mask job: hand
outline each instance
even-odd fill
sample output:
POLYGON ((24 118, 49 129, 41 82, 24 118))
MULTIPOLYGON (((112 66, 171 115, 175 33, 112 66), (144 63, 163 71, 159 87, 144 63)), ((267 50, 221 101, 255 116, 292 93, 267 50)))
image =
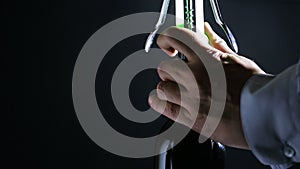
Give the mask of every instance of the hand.
POLYGON ((187 126, 200 133, 207 118, 212 99, 211 92, 211 86, 209 77, 201 58, 208 58, 212 60, 212 68, 216 65, 223 65, 227 84, 215 84, 218 85, 227 85, 226 95, 226 99, 219 99, 218 96, 214 97, 219 102, 225 102, 225 106, 223 114, 217 127, 209 137, 214 140, 222 143, 226 145, 238 148, 248 148, 243 132, 240 115, 240 97, 242 88, 248 79, 255 74, 264 74, 264 72, 252 61, 242 56, 237 55, 227 46, 225 41, 216 34, 211 28, 208 23, 205 23, 205 32, 209 39, 204 35, 200 35, 186 29, 172 27, 163 32, 158 38, 157 42, 160 48, 173 58, 179 52, 184 54, 187 58, 186 66, 188 66, 189 70, 183 65, 181 60, 177 59, 172 59, 162 62, 158 68, 158 73, 162 81, 157 85, 157 94, 149 96, 149 103, 152 108, 158 112, 175 121, 187 126), (196 47, 200 52, 202 56, 197 55, 191 46, 196 47), (173 38, 179 35, 183 41, 173 38), (190 69, 192 75, 187 73, 190 69), (189 42, 184 44, 182 41, 189 42), (193 44, 188 46, 185 44, 193 44))

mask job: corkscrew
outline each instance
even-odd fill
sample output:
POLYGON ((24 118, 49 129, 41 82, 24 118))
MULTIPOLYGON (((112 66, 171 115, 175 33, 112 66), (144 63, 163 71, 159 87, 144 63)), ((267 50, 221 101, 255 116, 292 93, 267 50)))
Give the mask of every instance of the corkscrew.
MULTIPOLYGON (((199 31, 204 32, 204 28, 203 24, 204 22, 203 17, 195 17, 196 14, 204 16, 203 11, 203 1, 199 0, 175 0, 176 20, 176 26, 181 27, 182 27, 195 31, 195 32, 199 31)), ((214 17, 215 20, 217 24, 221 27, 229 41, 231 49, 237 53, 238 51, 238 46, 235 38, 233 34, 227 25, 222 17, 218 2, 217 0, 210 0, 210 3, 214 17)), ((170 1, 171 0, 164 0, 163 3, 161 10, 159 19, 155 27, 154 31, 151 32, 146 42, 145 49, 146 52, 149 52, 150 49, 156 34, 160 28, 165 22, 170 1)), ((180 57, 185 60, 185 57, 181 55, 180 57)))
MULTIPOLYGON (((199 134, 191 130, 181 142, 174 147, 174 140, 171 138, 158 138, 156 148, 161 153, 155 158, 155 162, 156 169, 171 169, 192 168, 201 164, 216 169, 225 169, 225 149, 223 145, 217 142, 215 142, 209 139, 201 143, 199 134)), ((197 33, 204 33, 204 21, 203 0, 175 0, 175 4, 176 26, 189 29, 197 33)), ((211 5, 215 20, 221 27, 229 40, 231 48, 236 52, 238 51, 236 41, 233 35, 221 16, 220 10, 218 5, 217 0, 210 0, 211 5)), ((170 1, 171 0, 164 0, 159 17, 154 29, 148 37, 145 46, 145 51, 149 52, 154 39, 158 31, 165 23, 170 1)), ((164 124, 162 132, 172 124, 171 119, 164 124)), ((188 61, 182 53, 178 53, 178 57, 184 61, 188 61)))

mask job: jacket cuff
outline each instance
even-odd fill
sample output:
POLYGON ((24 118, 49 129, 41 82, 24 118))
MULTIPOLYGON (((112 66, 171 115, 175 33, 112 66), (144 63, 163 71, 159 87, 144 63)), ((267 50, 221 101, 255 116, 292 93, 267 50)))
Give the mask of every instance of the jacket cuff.
MULTIPOLYGON (((290 167, 294 162, 299 160, 299 156, 300 152, 296 152, 294 142, 295 139, 300 141, 296 134, 298 130, 294 123, 300 123, 295 121, 295 114, 299 114, 299 105, 300 99, 296 95, 299 86, 296 85, 296 65, 288 69, 276 77, 269 75, 256 75, 250 78, 245 85, 242 91, 241 100, 241 116, 242 124, 247 143, 254 154, 260 162, 266 165, 271 165, 272 168, 283 169, 290 167)), ((299 121, 299 115, 297 115, 299 121)))

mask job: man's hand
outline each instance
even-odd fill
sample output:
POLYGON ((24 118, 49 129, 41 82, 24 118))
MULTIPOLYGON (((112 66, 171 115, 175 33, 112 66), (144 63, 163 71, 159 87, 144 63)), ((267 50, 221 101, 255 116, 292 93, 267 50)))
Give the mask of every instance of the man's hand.
POLYGON ((219 85, 227 85, 227 92, 226 100, 218 100, 221 102, 226 102, 222 118, 218 126, 210 138, 226 145, 239 148, 248 148, 243 132, 240 115, 240 97, 243 86, 250 77, 255 74, 263 74, 264 72, 252 61, 236 54, 227 46, 225 41, 218 36, 211 28, 208 23, 205 23, 205 32, 209 40, 203 35, 198 35, 190 30, 174 27, 167 29, 163 34, 159 36, 157 42, 160 48, 172 57, 176 56, 178 52, 182 53, 186 56, 187 60, 186 64, 193 74, 193 78, 182 65, 182 61, 176 59, 172 59, 162 62, 158 68, 158 73, 162 81, 157 85, 157 95, 153 95, 149 97, 149 105, 155 110, 173 120, 187 126, 200 133, 207 117, 211 102, 211 87, 210 80, 204 65, 200 58, 205 57, 210 57, 217 66, 220 62, 223 66, 226 78, 227 84, 216 84, 219 85), (199 56, 188 46, 177 39, 173 38, 175 34, 191 41, 201 52, 205 56, 199 56), (195 79, 197 84, 198 90, 194 89, 193 79, 195 79), (183 115, 178 116, 180 110, 183 115), (195 106, 196 103, 200 103, 200 105, 195 106), (194 92, 199 90, 199 94, 194 92), (195 124, 191 124, 194 120, 195 124))

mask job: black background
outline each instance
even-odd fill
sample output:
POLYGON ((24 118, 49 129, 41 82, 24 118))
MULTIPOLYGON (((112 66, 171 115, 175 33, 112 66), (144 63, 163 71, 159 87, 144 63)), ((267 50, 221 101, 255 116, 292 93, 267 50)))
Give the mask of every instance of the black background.
MULTIPOLYGON (((131 169, 138 168, 153 169, 153 158, 141 159, 129 159, 114 155, 102 149, 92 142, 81 128, 73 108, 72 97, 72 74, 76 59, 83 45, 93 33, 107 23, 124 15, 140 12, 160 11, 161 0, 112 0, 108 1, 94 0, 39 0, 34 1, 0 1, 1 13, 0 52, 1 64, 2 88, 1 92, 2 100, 1 123, 2 127, 0 169, 31 169, 35 168, 46 169, 84 168, 88 169, 101 168, 126 168, 131 169)), ((247 56, 254 60, 265 70, 270 73, 278 73, 296 62, 300 54, 299 31, 300 4, 299 0, 222 0, 220 4, 224 18, 236 36, 240 49, 240 54, 247 56)), ((227 155, 226 164, 228 169, 241 168, 245 169, 266 168, 258 162, 250 152, 227 148, 227 155)), ((129 128, 129 133, 151 133, 161 126, 164 118, 143 131, 139 131, 129 128)), ((206 18, 217 32, 222 33, 214 22, 207 1, 206 3, 206 18)), ((140 43, 132 43, 132 49, 142 48, 144 41, 140 43)), ((128 122, 116 119, 115 123, 121 126, 126 126, 128 122)), ((153 76, 153 81, 157 80, 157 77, 153 76)))

